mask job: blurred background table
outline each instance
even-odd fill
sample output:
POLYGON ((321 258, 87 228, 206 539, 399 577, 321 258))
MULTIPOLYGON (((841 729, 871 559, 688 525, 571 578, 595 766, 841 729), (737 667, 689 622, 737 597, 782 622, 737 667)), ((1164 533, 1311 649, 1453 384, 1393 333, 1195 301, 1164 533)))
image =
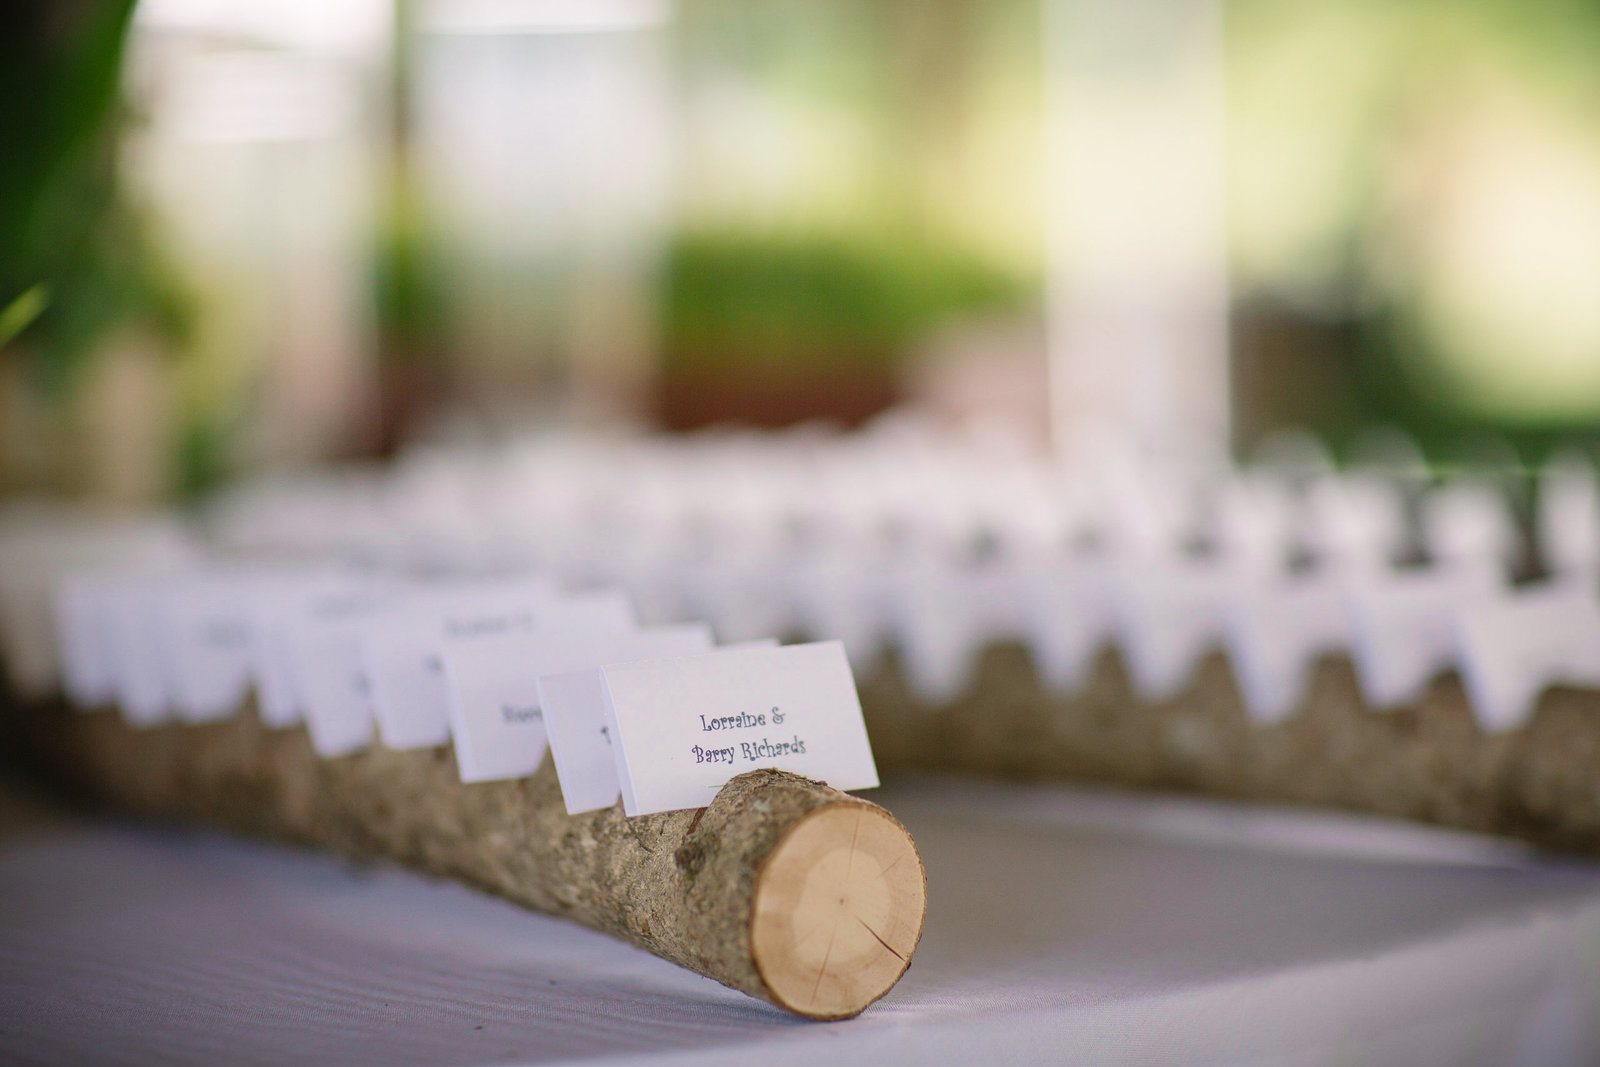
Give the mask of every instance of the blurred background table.
POLYGON ((0 1059, 10 1063, 498 1064, 563 1062, 731 1064, 945 1062, 1538 1064, 1600 1061, 1600 866, 1537 855, 1502 842, 1374 820, 1067 789, 924 779, 890 784, 879 797, 913 829, 931 880, 928 925, 914 965, 897 988, 858 1020, 808 1024, 599 934, 391 867, 353 868, 332 858, 190 830, 68 815, 10 793, 0 835, 0 1059))

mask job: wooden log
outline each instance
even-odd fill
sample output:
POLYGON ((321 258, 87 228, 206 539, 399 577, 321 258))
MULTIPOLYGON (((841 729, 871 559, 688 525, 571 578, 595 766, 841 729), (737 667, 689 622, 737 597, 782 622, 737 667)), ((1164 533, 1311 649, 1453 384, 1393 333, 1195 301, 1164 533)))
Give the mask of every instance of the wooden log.
POLYGON ((1140 788, 1198 791, 1242 800, 1331 806, 1516 837, 1561 850, 1600 853, 1600 690, 1555 687, 1543 693, 1529 721, 1513 730, 1487 731, 1480 726, 1458 676, 1441 674, 1412 706, 1379 710, 1365 704, 1349 657, 1331 654, 1317 662, 1301 706, 1281 722, 1262 723, 1249 716, 1226 655, 1217 650, 1202 660, 1188 689, 1164 701, 1140 698, 1115 648, 1105 648, 1084 688, 1069 696, 1053 691, 1038 677, 1026 647, 1014 642, 987 647, 966 690, 948 703, 933 706, 916 698, 893 651, 863 677, 858 688, 879 767, 887 771, 933 770, 1022 779, 1069 779, 1140 788))
POLYGON ((908 831, 883 808, 815 781, 775 770, 752 771, 731 780, 706 808, 626 818, 620 807, 569 817, 549 757, 531 778, 463 785, 449 748, 399 751, 375 747, 349 757, 320 759, 303 729, 266 730, 251 710, 221 723, 133 729, 111 710, 83 713, 48 708, 33 717, 31 739, 62 772, 103 800, 150 815, 199 819, 233 829, 336 849, 351 855, 385 857, 476 886, 533 909, 572 919, 805 1017, 831 1020, 854 1016, 893 987, 909 964, 924 923, 926 885, 922 862, 908 831))

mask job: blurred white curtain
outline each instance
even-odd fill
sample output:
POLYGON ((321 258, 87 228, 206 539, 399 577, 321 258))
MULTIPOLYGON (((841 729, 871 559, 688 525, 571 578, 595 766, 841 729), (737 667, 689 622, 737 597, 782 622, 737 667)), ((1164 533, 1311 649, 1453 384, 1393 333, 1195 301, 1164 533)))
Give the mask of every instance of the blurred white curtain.
POLYGON ((1229 377, 1223 181, 1224 153, 1221 0, 1044 0, 1046 28, 1050 358, 1053 436, 1064 454, 1109 445, 1122 451, 1190 454, 1225 451, 1229 430, 1229 377))

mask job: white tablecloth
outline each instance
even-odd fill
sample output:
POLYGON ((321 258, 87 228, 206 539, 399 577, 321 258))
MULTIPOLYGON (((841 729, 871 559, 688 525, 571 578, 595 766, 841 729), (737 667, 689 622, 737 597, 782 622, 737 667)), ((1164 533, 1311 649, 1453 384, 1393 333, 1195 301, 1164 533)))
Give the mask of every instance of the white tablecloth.
POLYGON ((449 1065, 552 1062, 680 1064, 1095 1063, 1491 1064, 1600 1063, 1600 865, 1536 857, 1507 844, 1369 820, 1070 790, 923 780, 880 791, 924 850, 931 894, 927 928, 912 968, 897 988, 858 1020, 829 1024, 806 1023, 601 935, 460 888, 389 868, 353 869, 329 858, 192 831, 101 821, 13 836, 0 843, 0 1063, 251 1063, 449 1065))

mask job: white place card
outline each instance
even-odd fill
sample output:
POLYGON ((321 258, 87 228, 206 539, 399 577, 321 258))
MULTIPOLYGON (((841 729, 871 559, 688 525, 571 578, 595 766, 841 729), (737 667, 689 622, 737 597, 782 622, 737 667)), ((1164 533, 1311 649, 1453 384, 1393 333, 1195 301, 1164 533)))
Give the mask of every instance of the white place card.
POLYGON ((71 702, 82 710, 108 705, 116 699, 116 680, 103 601, 108 584, 119 580, 117 575, 90 574, 70 577, 57 586, 54 597, 56 636, 60 656, 64 691, 71 702))
POLYGON ((1600 484, 1595 467, 1585 454, 1576 451, 1558 454, 1548 462, 1540 482, 1538 534, 1543 561, 1551 572, 1593 580, 1600 575, 1600 484))
POLYGON ((1019 636, 1025 627, 1016 606, 1011 572, 999 566, 966 567, 949 561, 924 559, 899 572, 890 590, 890 609, 909 684, 923 702, 937 705, 955 699, 970 682, 982 649, 991 642, 1019 636))
POLYGON ((1319 656, 1348 646, 1349 630, 1343 585, 1338 574, 1322 572, 1296 578, 1264 577, 1240 582, 1227 607, 1226 642, 1246 710, 1257 723, 1276 723, 1290 716, 1307 698, 1313 664, 1319 656))
POLYGON ((290 659, 288 636, 290 622, 299 617, 321 600, 335 599, 356 589, 358 583, 352 578, 323 571, 291 574, 277 581, 253 586, 248 590, 247 623, 251 680, 255 691, 257 713, 263 724, 272 729, 284 729, 300 724, 304 718, 304 708, 290 659))
POLYGON ((134 727, 153 727, 170 721, 173 710, 172 696, 164 665, 163 651, 158 634, 158 599, 165 584, 164 580, 150 575, 138 575, 114 584, 100 603, 105 625, 118 706, 124 718, 134 727))
POLYGON ((1103 494, 1104 516, 1101 525, 1107 545, 1113 551, 1141 557, 1164 558, 1181 550, 1199 530, 1196 486, 1175 471, 1159 471, 1135 462, 1118 460, 1097 464, 1096 488, 1103 494))
POLYGON ((58 689, 62 680, 58 630, 51 625, 54 590, 72 573, 167 571, 186 565, 194 550, 175 521, 162 517, 125 521, 87 514, 73 507, 20 503, 0 508, 0 664, 16 694, 39 698, 58 689))
POLYGON ((790 602, 783 594, 780 575, 784 567, 776 559, 753 564, 743 562, 703 564, 695 568, 693 587, 697 592, 690 597, 692 617, 708 619, 720 641, 739 642, 764 634, 790 632, 797 621, 790 602))
POLYGON ((537 578, 516 580, 492 587, 430 589, 410 597, 400 610, 376 621, 362 634, 362 655, 383 744, 394 749, 440 746, 449 740, 449 700, 440 653, 446 640, 530 632, 556 623, 556 619, 572 616, 571 626, 587 631, 625 631, 633 625, 626 598, 617 592, 588 593, 572 598, 558 598, 547 581, 537 578))
POLYGON ((1112 637, 1112 574, 1105 561, 1094 557, 1042 556, 1021 560, 1013 577, 1015 593, 1023 607, 1024 624, 1031 655, 1041 679, 1048 688, 1060 693, 1074 693, 1088 683, 1095 657, 1112 637))
POLYGON ((605 663, 656 657, 692 655, 712 648, 710 628, 697 622, 629 632, 579 630, 565 625, 521 635, 446 642, 442 654, 448 686, 451 733, 461 778, 466 783, 527 776, 535 772, 544 755, 548 739, 537 683, 541 676, 597 667, 605 663))
MULTIPOLYGON (((621 788, 606 712, 605 684, 599 667, 543 676, 537 681, 541 712, 568 814, 575 814, 612 806, 619 799, 621 788)), ((777 639, 760 639, 719 648, 707 655, 735 652, 748 648, 777 648, 777 639)))
POLYGON ((786 571, 788 582, 787 596, 794 607, 796 624, 812 638, 841 639, 851 663, 858 669, 869 670, 881 656, 889 635, 885 570, 872 544, 864 540, 851 542, 842 538, 825 549, 797 559, 786 571))
POLYGON ((1455 618, 1474 603, 1493 595, 1498 583, 1488 572, 1472 569, 1433 567, 1421 570, 1378 572, 1347 586, 1347 608, 1350 620, 1352 658, 1363 697, 1371 707, 1386 709, 1412 704, 1421 698, 1432 679, 1452 667, 1456 655, 1455 618))
POLYGON ((284 637, 289 671, 315 751, 326 759, 349 755, 370 745, 374 726, 370 693, 362 663, 360 638, 364 627, 378 614, 394 610, 398 602, 393 591, 380 588, 365 588, 318 599, 299 616, 289 620, 284 637))
POLYGON ((1176 696, 1190 683, 1201 656, 1222 643, 1227 599, 1241 578, 1240 572, 1213 561, 1172 558, 1131 557, 1117 560, 1112 595, 1113 617, 1134 690, 1145 700, 1165 700, 1176 696))
POLYGON ((1289 479, 1262 472, 1240 473, 1222 483, 1215 492, 1212 536, 1219 554, 1233 568, 1272 571, 1282 570, 1290 560, 1299 523, 1299 503, 1289 479))
POLYGON ((1455 627, 1461 676, 1480 724, 1488 731, 1505 731, 1524 725, 1531 717, 1545 688, 1562 683, 1600 688, 1600 602, 1590 588, 1559 582, 1534 588, 1504 592, 1501 596, 1480 601, 1458 614, 1455 627))
POLYGON ((706 806, 730 777, 759 768, 775 768, 822 780, 842 790, 872 788, 879 782, 852 675, 840 641, 724 652, 692 658, 607 665, 602 671, 607 693, 607 713, 627 815, 706 806))
POLYGON ((1346 472, 1314 480, 1308 491, 1305 536, 1312 553, 1324 562, 1333 562, 1344 567, 1380 571, 1405 554, 1407 546, 1407 523, 1405 497, 1397 480, 1376 474, 1346 472))
POLYGON ((599 668, 541 676, 535 682, 547 737, 568 813, 574 815, 611 806, 620 796, 620 786, 605 709, 605 685, 599 668))
POLYGON ((218 721, 238 712, 249 691, 251 668, 250 599, 246 589, 255 576, 239 573, 203 572, 178 580, 157 605, 158 635, 168 667, 172 701, 178 716, 188 722, 218 721))
POLYGON ((616 583, 626 589, 632 600, 640 625, 651 626, 694 618, 684 594, 684 573, 671 559, 651 558, 635 560, 609 560, 610 568, 592 567, 595 571, 610 570, 603 580, 616 583))
POLYGON ((1504 489, 1492 483, 1461 478, 1430 490, 1421 500, 1420 515, 1425 541, 1433 560, 1457 566, 1473 566, 1488 570, 1502 570, 1515 556, 1519 541, 1517 523, 1504 489))

